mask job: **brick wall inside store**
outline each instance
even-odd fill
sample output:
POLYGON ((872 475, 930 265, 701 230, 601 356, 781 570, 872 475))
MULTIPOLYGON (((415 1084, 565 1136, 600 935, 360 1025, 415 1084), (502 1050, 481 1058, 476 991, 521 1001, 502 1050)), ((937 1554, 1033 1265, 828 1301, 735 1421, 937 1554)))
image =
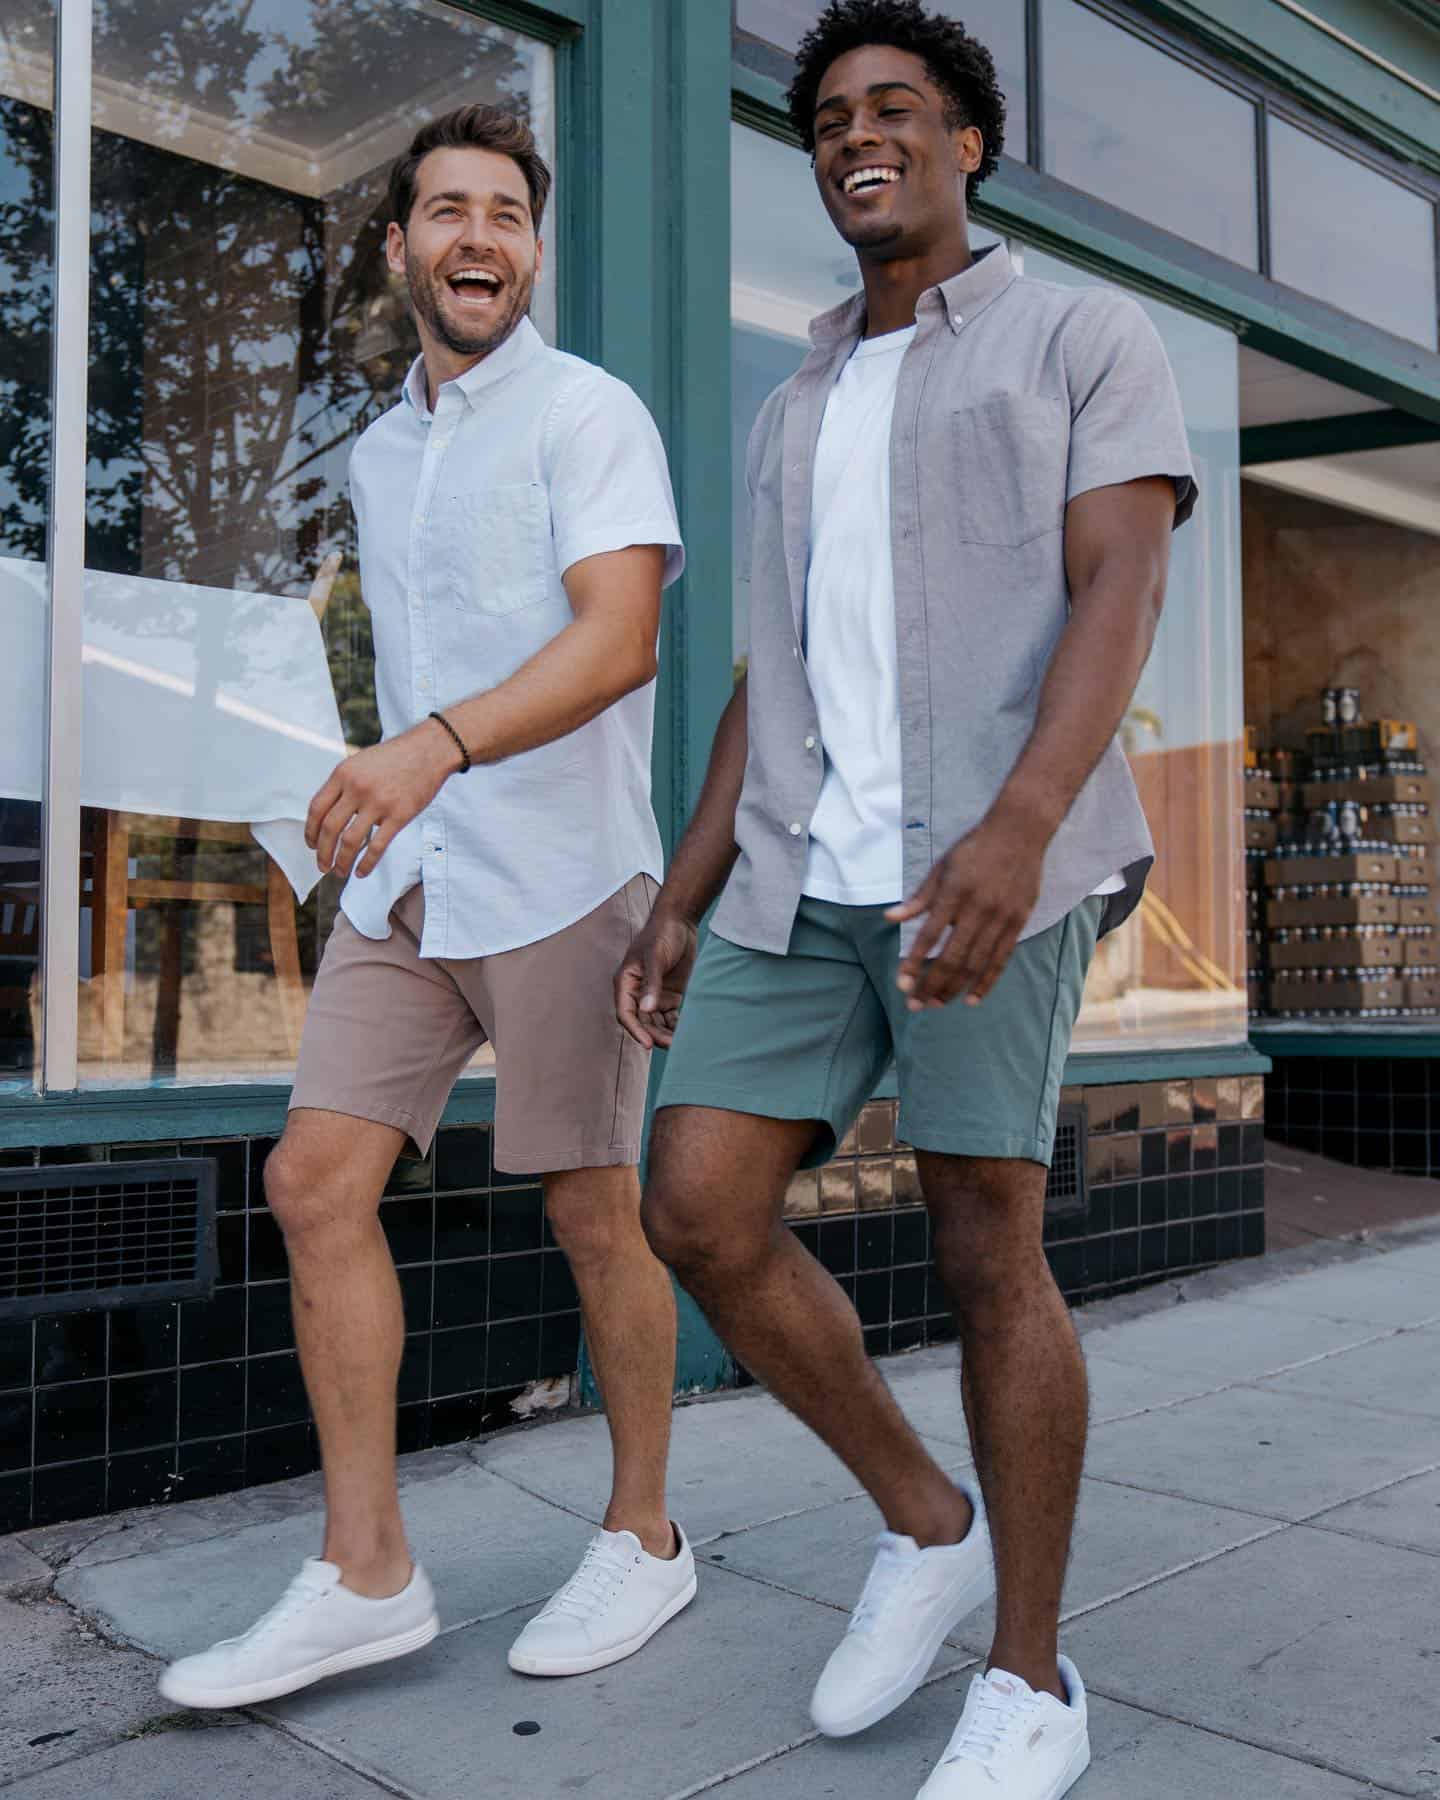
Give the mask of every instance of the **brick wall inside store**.
MULTIPOLYGON (((317 1467, 317 1449, 294 1348, 283 1240, 264 1205, 261 1172, 271 1139, 41 1150, 42 1163, 143 1159, 172 1153, 216 1158, 220 1281, 211 1299, 19 1321, 0 1316, 0 1532, 169 1500, 198 1498, 304 1473, 317 1467)), ((380 1215, 399 1269, 408 1330, 400 1380, 399 1439, 402 1453, 477 1436, 515 1422, 514 1404, 533 1383, 573 1376, 581 1343, 577 1296, 565 1260, 546 1230, 539 1184, 495 1171, 485 1127, 448 1127, 425 1162, 398 1164, 380 1215)), ((1047 1221, 1046 1250, 1063 1292, 1075 1303, 1264 1248, 1262 1083, 1258 1077, 1089 1088, 1089 1199, 1084 1215, 1047 1221)), ((930 1264, 929 1223, 921 1203, 913 1151, 895 1143, 895 1103, 873 1102, 830 1166, 797 1180, 786 1207, 791 1227, 855 1300, 872 1354, 887 1354, 954 1337, 954 1326, 930 1264)), ((9 1166, 36 1162, 34 1150, 0 1156, 9 1166)))

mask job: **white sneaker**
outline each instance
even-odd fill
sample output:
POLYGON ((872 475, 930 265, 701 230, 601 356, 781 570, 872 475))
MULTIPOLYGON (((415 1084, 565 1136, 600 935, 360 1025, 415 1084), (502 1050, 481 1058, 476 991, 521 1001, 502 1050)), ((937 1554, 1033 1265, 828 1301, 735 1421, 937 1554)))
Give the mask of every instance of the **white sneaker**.
POLYGON ((1084 1774, 1090 1763, 1086 1693, 1074 1664, 1062 1655, 1059 1666, 1069 1705, 1046 1693, 1035 1693, 1022 1679, 997 1669, 973 1678, 962 1717, 939 1763, 916 1800, 1060 1800, 1084 1774))
POLYGON ((677 1524, 678 1555, 668 1561, 648 1555, 634 1533, 601 1531, 590 1542, 577 1571, 522 1631, 508 1654, 509 1667, 522 1674, 550 1677, 576 1675, 600 1669, 634 1654, 693 1600, 698 1587, 691 1545, 677 1524))
POLYGON ((959 1484, 975 1511, 970 1530, 960 1544, 921 1549, 912 1538, 882 1532, 875 1560, 845 1635, 831 1656, 814 1690, 810 1709, 815 1726, 827 1736, 843 1737, 865 1730, 900 1706, 921 1685, 947 1635, 995 1592, 995 1579, 990 1539, 978 1483, 966 1480, 959 1484))
POLYGON ((394 1596, 378 1599, 361 1596, 341 1585, 341 1568, 327 1561, 308 1558, 280 1601, 243 1635, 172 1663, 159 1679, 162 1696, 178 1704, 201 1709, 245 1707, 294 1692, 329 1676, 402 1656, 429 1643, 440 1629, 432 1588, 418 1562, 406 1587, 394 1596))

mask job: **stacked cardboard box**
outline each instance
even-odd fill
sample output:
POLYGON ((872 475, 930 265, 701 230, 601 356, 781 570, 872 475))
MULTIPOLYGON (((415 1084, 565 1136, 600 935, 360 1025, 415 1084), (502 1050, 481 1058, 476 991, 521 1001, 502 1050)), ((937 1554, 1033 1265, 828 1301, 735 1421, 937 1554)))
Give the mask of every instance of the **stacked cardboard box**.
POLYGON ((1252 1006, 1281 1015, 1378 1019, 1432 1016, 1440 1011, 1440 960, 1432 879, 1436 850, 1430 778, 1418 756, 1416 727, 1402 720, 1364 721, 1355 690, 1333 689, 1324 696, 1326 725, 1307 731, 1307 750, 1259 749, 1253 730, 1246 733, 1245 830, 1247 849, 1247 920, 1252 1006))

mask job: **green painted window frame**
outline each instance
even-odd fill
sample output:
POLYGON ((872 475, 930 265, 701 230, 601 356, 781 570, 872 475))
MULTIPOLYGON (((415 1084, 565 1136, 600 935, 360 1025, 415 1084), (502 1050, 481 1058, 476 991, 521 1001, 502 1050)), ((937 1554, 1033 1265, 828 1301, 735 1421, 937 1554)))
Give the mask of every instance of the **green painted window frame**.
MULTIPOLYGON (((1433 204, 1436 214, 1435 256, 1440 263, 1440 109, 1399 80, 1277 6, 1255 7, 1251 0, 1209 0, 1208 8, 1188 0, 1077 0, 1078 4, 1256 104, 1260 273, 1249 271, 1060 181, 1044 171, 1044 44, 1037 0, 1029 6, 1029 163, 1006 157, 986 188, 976 216, 1043 248, 1228 324, 1253 346, 1425 417, 1440 418, 1440 354, 1371 327, 1358 318, 1269 280, 1268 117, 1282 119, 1433 204), (1278 54, 1282 44, 1297 58, 1291 65, 1278 54), (1391 121, 1403 116, 1408 129, 1398 135, 1391 121)), ((735 60, 731 67, 737 120, 796 145, 785 110, 783 82, 735 60)), ((1436 32, 1436 80, 1440 83, 1440 35, 1436 32)))

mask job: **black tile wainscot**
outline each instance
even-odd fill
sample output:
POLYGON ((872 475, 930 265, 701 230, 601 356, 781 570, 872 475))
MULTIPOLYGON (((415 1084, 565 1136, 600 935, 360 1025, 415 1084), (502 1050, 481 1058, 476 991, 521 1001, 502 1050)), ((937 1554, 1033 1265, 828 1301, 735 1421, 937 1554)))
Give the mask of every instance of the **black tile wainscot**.
MULTIPOLYGON (((1058 1285, 1072 1304, 1123 1292, 1156 1280, 1264 1251, 1264 1078, 1244 1076, 1066 1089, 1061 1105, 1083 1105, 1086 1115, 1086 1174, 1084 1206, 1046 1214, 1045 1249, 1058 1285)), ((871 1354, 891 1353, 954 1337, 954 1324, 930 1261, 929 1222, 921 1204, 914 1152, 896 1141, 896 1102, 872 1101, 830 1165, 796 1178, 786 1205, 791 1228, 833 1274, 857 1306, 871 1354)))
MULTIPOLYGON (((207 1156, 216 1160, 220 1281, 211 1298, 0 1323, 0 1532, 151 1503, 206 1496, 309 1472, 319 1465, 291 1331, 283 1242, 264 1204, 261 1173, 271 1139, 80 1147, 38 1153, 41 1163, 207 1156)), ((540 1185, 495 1171, 486 1127, 445 1127, 429 1159, 398 1164, 380 1215, 400 1271, 408 1334, 400 1377, 400 1448, 405 1452, 475 1437, 515 1421, 514 1403, 534 1382, 571 1378, 579 1366, 580 1322, 574 1283, 545 1226, 540 1185)), ((1046 1252, 1065 1296, 1076 1303, 1264 1249, 1262 1078, 1240 1077, 1067 1090, 1086 1111, 1084 1204, 1046 1218, 1046 1252)), ((954 1324, 930 1264, 930 1239, 912 1150, 896 1141, 896 1103, 872 1101, 828 1167, 797 1178, 787 1202, 788 1223, 855 1300, 872 1354, 889 1354, 954 1337, 954 1324)))
MULTIPOLYGON (((96 1162, 200 1155, 216 1159, 219 1282, 211 1298, 22 1320, 0 1317, 0 1532, 146 1504, 201 1497, 314 1471, 319 1459, 294 1347, 283 1241, 264 1203, 261 1171, 273 1139, 42 1149, 38 1162, 96 1162)), ((493 1170, 488 1128, 444 1128, 429 1159, 398 1164, 380 1214, 399 1269, 408 1332, 400 1380, 400 1446, 403 1452, 466 1439, 515 1421, 512 1403, 536 1381, 574 1376, 579 1360, 579 1303, 566 1262, 546 1230, 540 1186, 493 1170)))
POLYGON ((1268 1134, 1280 1143, 1358 1167, 1386 1170, 1415 1176, 1440 1177, 1440 1056, 1278 1056, 1267 1079, 1266 1120, 1268 1134))

